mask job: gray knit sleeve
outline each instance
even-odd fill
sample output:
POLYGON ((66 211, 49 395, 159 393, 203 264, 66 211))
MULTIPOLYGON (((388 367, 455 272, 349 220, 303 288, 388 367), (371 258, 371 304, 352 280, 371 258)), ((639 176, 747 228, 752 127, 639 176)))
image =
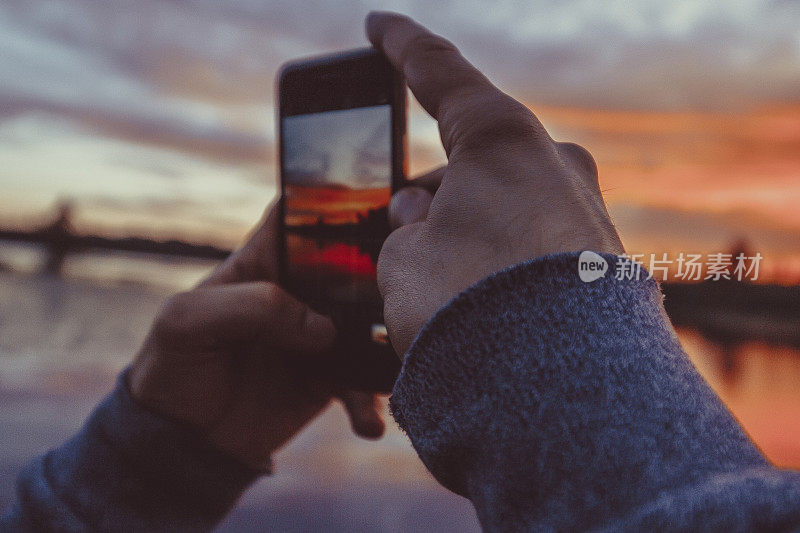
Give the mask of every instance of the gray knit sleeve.
POLYGON ((392 412, 427 467, 442 484, 473 502, 483 527, 494 530, 657 529, 745 530, 766 528, 791 529, 800 527, 800 474, 773 469, 688 360, 663 309, 661 291, 652 279, 616 279, 617 257, 604 255, 610 266, 607 275, 589 283, 578 279, 578 254, 568 253, 538 258, 494 274, 460 294, 426 324, 409 350, 391 400, 392 412))
POLYGON ((17 501, 0 520, 0 531, 208 531, 223 518, 244 491, 262 472, 251 469, 230 456, 214 448, 193 430, 153 414, 135 402, 128 391, 125 372, 119 376, 116 388, 94 411, 80 432, 68 442, 29 463, 17 479, 17 501))

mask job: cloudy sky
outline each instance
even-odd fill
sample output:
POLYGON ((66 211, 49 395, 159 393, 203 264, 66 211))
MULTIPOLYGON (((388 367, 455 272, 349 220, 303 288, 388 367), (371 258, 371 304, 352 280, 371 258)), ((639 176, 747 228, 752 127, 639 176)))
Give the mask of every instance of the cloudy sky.
MULTIPOLYGON (((532 107, 556 138, 584 143, 597 158, 605 195, 628 248, 644 251, 723 247, 737 235, 748 235, 755 246, 784 259, 800 256, 800 3, 791 1, 516 1, 369 1, 145 0, 66 1, 4 0, 0 5, 0 225, 23 224, 38 220, 61 198, 75 202, 79 228, 112 233, 139 233, 230 242, 240 238, 275 193, 273 81, 279 64, 299 56, 364 45, 362 19, 371 8, 402 10, 450 39, 500 87, 532 107)), ((443 161, 434 123, 412 105, 410 132, 412 171, 421 171, 443 161)))
POLYGON ((387 188, 391 186, 391 107, 386 105, 332 111, 285 117, 283 121, 285 176, 288 183, 295 185, 316 185, 327 184, 342 185, 351 188, 387 188))

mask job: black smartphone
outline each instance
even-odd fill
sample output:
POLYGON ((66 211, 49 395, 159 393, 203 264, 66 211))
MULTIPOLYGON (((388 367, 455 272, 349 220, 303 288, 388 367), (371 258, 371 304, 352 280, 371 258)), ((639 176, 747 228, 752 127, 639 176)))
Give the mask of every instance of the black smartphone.
POLYGON ((317 311, 332 317, 338 332, 338 340, 331 353, 323 357, 315 370, 343 386, 356 389, 384 392, 391 391, 401 363, 389 342, 383 320, 383 302, 377 287, 376 266, 381 246, 389 233, 388 206, 392 193, 405 184, 406 153, 405 148, 406 114, 405 82, 382 55, 370 47, 287 63, 281 69, 278 79, 278 128, 281 186, 281 242, 280 283, 291 293, 317 311))

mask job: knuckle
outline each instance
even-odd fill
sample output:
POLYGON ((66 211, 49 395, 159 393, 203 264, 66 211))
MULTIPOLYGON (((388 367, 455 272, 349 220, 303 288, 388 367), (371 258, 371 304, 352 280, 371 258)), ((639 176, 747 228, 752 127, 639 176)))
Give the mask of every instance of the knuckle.
POLYGON ((308 308, 292 298, 282 289, 276 283, 264 281, 258 282, 255 294, 255 304, 265 309, 270 310, 268 314, 272 316, 275 324, 279 324, 281 329, 284 327, 296 327, 304 324, 308 308))
POLYGON ((253 292, 254 303, 261 307, 280 308, 284 303, 283 291, 275 283, 267 281, 259 281, 254 283, 255 290, 253 292))
POLYGON ((595 179, 598 177, 598 168, 595 159, 587 149, 575 143, 569 142, 559 142, 557 146, 559 154, 564 162, 579 169, 583 174, 595 179))
POLYGON ((510 98, 505 98, 503 102, 494 110, 494 116, 498 125, 497 127, 499 138, 507 142, 512 141, 543 141, 549 143, 551 142, 549 136, 533 113, 524 105, 510 98))
POLYGON ((192 292, 182 292, 174 295, 168 299, 164 306, 155 323, 153 328, 156 338, 162 341, 178 340, 187 336, 191 328, 192 321, 193 307, 192 303, 193 297, 192 292))

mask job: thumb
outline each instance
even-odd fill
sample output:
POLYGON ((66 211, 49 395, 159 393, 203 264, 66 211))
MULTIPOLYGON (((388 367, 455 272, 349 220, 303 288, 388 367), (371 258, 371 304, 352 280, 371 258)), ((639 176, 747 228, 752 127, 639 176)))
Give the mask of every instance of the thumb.
POLYGON ((203 286, 192 291, 174 296, 167 304, 156 324, 154 332, 162 342, 166 341, 175 345, 208 345, 254 341, 264 341, 279 349, 303 353, 320 353, 330 347, 336 336, 335 328, 330 319, 315 312, 272 282, 249 282, 236 284, 203 286))

